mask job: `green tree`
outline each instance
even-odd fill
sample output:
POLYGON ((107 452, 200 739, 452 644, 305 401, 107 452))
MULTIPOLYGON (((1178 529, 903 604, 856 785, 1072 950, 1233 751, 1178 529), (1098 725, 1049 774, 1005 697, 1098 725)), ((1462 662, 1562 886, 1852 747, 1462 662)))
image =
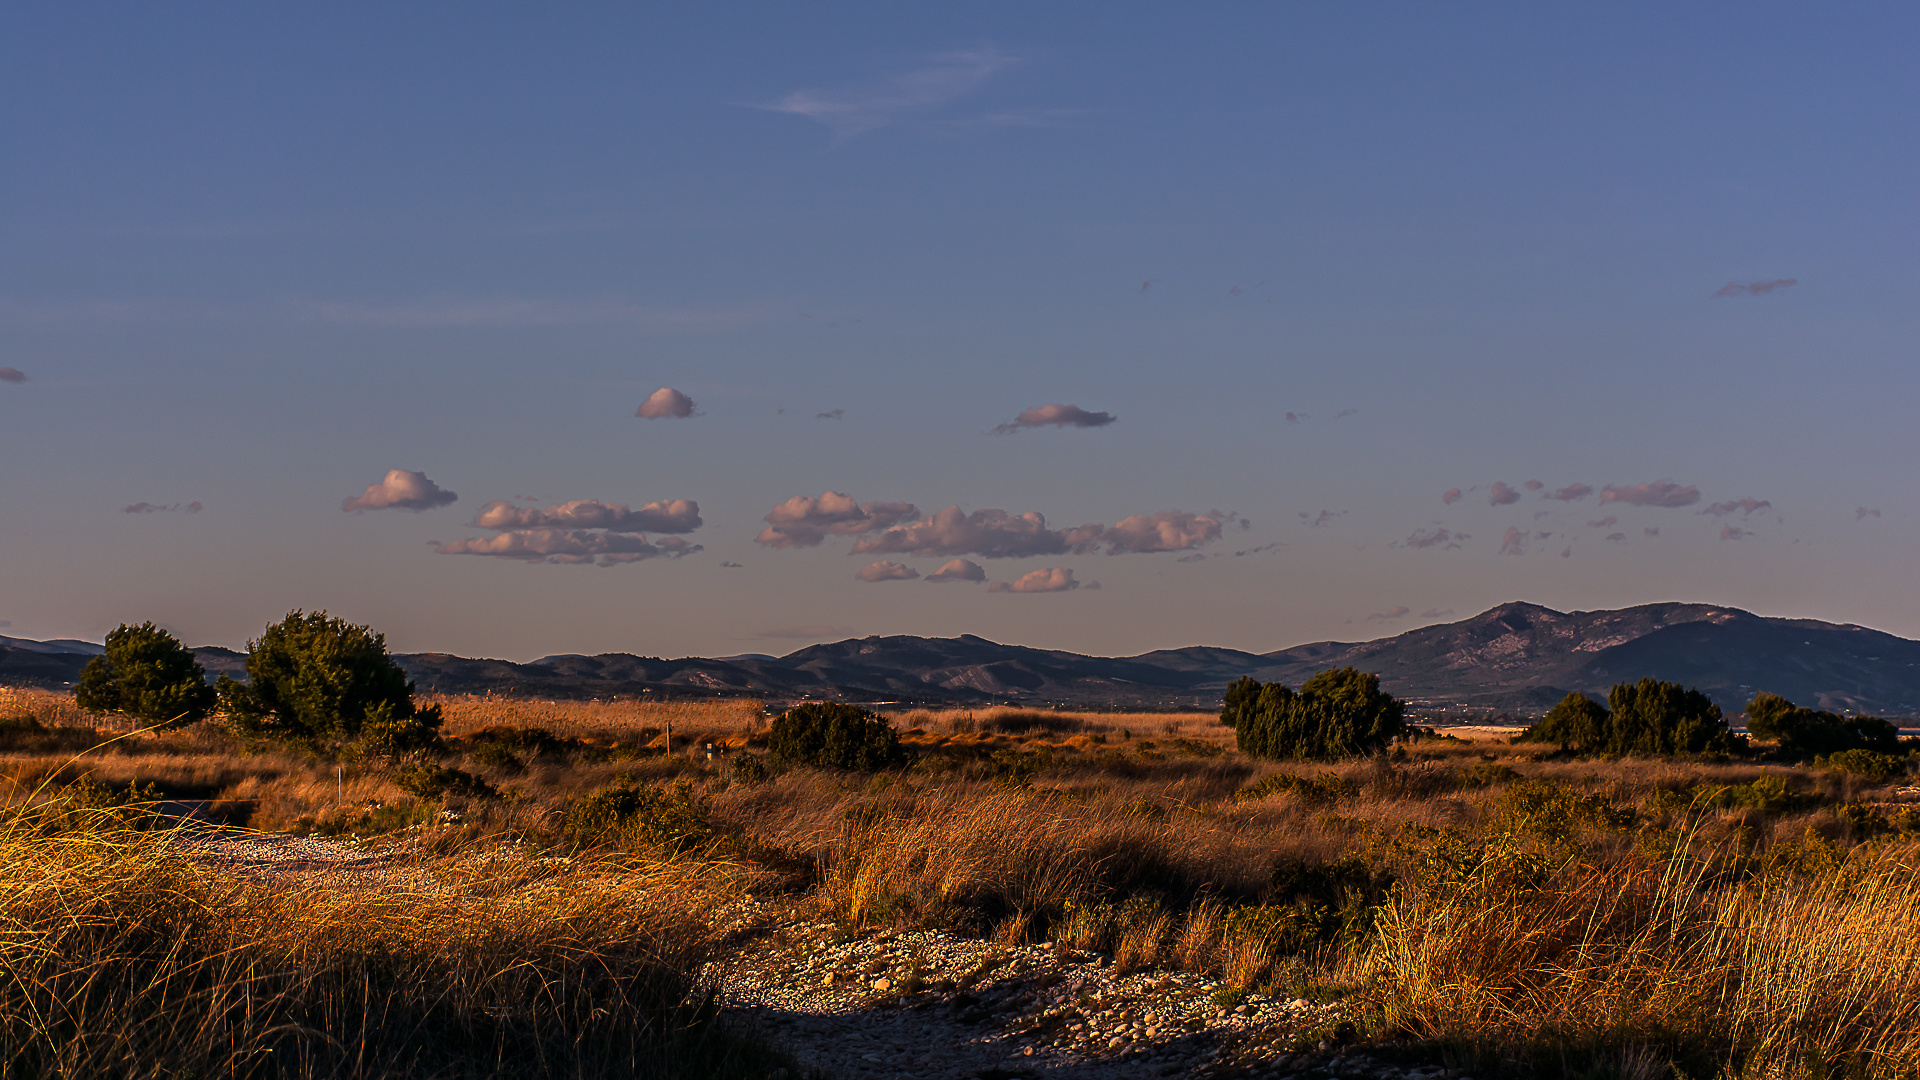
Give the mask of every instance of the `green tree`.
POLYGON ((417 707, 413 684, 387 651, 383 634, 319 612, 294 611, 248 643, 247 684, 223 678, 218 685, 223 705, 241 730, 319 748, 356 742, 369 752, 395 754, 438 747, 439 706, 417 707))
POLYGON ((1591 752, 1604 747, 1610 738, 1612 717, 1607 708, 1583 694, 1575 692, 1567 695, 1550 710, 1540 721, 1526 729, 1521 736, 1524 741, 1556 743, 1567 749, 1591 752))
POLYGON ((1744 744, 1732 735, 1720 709, 1704 694, 1675 683, 1645 678, 1634 684, 1618 683, 1609 691, 1610 728, 1604 751, 1612 755, 1639 754, 1667 755, 1713 751, 1728 752, 1744 749, 1744 744))
POLYGON ((775 719, 769 732, 769 755, 776 763, 795 764, 854 771, 873 771, 902 763, 906 757, 897 733, 890 723, 874 712, 842 703, 814 703, 791 708, 775 719))
POLYGON ((1898 754, 1900 750, 1898 728, 1886 720, 1869 716, 1849 717, 1799 706, 1778 695, 1763 692, 1755 696, 1745 707, 1749 733, 1756 739, 1776 742, 1779 754, 1800 758, 1862 750, 1885 754, 1898 754))
POLYGON ((1379 689, 1379 676, 1348 667, 1323 671, 1308 679, 1297 693, 1282 684, 1243 679, 1235 683, 1221 719, 1235 728, 1238 747, 1250 755, 1277 759, 1331 761, 1358 757, 1379 751, 1405 732, 1403 704, 1379 689))
POLYGON ((123 624, 106 636, 104 653, 88 661, 75 692, 77 704, 95 713, 119 712, 153 724, 204 720, 217 699, 193 653, 169 633, 148 621, 138 626, 123 624))

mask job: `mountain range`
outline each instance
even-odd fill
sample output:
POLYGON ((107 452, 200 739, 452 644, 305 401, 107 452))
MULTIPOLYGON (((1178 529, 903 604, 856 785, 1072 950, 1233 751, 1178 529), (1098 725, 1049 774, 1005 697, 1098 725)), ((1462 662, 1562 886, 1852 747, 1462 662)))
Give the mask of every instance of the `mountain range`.
MULTIPOLYGON (((1200 645, 1114 658, 1001 644, 970 635, 951 638, 876 636, 811 646, 783 656, 663 659, 621 653, 549 656, 527 664, 426 652, 395 655, 422 691, 576 698, 627 696, 757 696, 781 702, 809 698, 909 704, 1016 704, 1103 708, 1216 708, 1225 685, 1242 676, 1297 685, 1319 670, 1350 665, 1381 675, 1382 685, 1422 716, 1470 712, 1536 715, 1571 690, 1601 695, 1614 683, 1653 676, 1701 689, 1731 714, 1762 689, 1820 709, 1904 717, 1920 715, 1920 643, 1856 625, 1764 617, 1718 605, 1661 603, 1616 610, 1563 612, 1514 601, 1467 619, 1364 642, 1317 642, 1262 654, 1200 645)), ((0 637, 0 684, 58 687, 71 684, 100 645, 70 640, 40 642, 0 637)), ((243 654, 217 646, 194 650, 209 673, 244 677, 243 654)))

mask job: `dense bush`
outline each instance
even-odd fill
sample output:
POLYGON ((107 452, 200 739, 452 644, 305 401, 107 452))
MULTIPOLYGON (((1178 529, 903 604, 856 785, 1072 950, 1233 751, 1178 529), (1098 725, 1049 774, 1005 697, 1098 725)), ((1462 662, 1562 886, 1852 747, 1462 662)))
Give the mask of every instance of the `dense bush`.
POLYGON ((1227 688, 1221 721, 1235 728, 1239 750, 1254 756, 1290 760, 1341 760, 1377 753, 1405 731, 1402 703, 1380 690, 1378 677, 1349 667, 1320 672, 1308 680, 1297 693, 1280 683, 1262 684, 1250 678, 1238 679, 1227 688))
POLYGON ((191 651, 169 633, 149 622, 136 626, 123 624, 105 637, 105 652, 88 662, 74 693, 79 706, 97 713, 118 712, 154 724, 203 720, 216 702, 215 691, 205 682, 205 673, 191 651))
POLYGON ((906 757, 897 732, 887 720, 871 711, 840 703, 818 703, 792 707, 772 722, 769 739, 769 753, 774 762, 855 771, 872 771, 901 764, 906 757))
POLYGON ((1555 743, 1584 753, 1660 755, 1712 752, 1736 752, 1744 749, 1744 740, 1732 734, 1719 708, 1706 695, 1678 684, 1646 678, 1636 683, 1617 683, 1609 693, 1607 708, 1579 693, 1569 693, 1544 717, 1521 734, 1522 740, 1555 743))
POLYGON ((218 686, 223 705, 241 730, 311 746, 327 746, 353 743, 370 753, 395 754, 438 748, 441 718, 438 706, 416 707, 413 684, 387 651, 383 635, 326 614, 295 611, 248 644, 246 685, 223 677, 218 686))
POLYGON ((683 781, 670 790, 655 786, 622 785, 603 789, 572 804, 564 819, 563 830, 575 843, 587 846, 608 844, 653 847, 674 855, 692 852, 710 846, 714 837, 708 805, 693 794, 690 786, 683 781))
POLYGON ((1745 707, 1749 733, 1758 740, 1776 742, 1779 754, 1796 759, 1859 750, 1896 755, 1900 750, 1897 727, 1885 720, 1873 717, 1849 717, 1799 706, 1775 694, 1762 693, 1755 696, 1745 707))

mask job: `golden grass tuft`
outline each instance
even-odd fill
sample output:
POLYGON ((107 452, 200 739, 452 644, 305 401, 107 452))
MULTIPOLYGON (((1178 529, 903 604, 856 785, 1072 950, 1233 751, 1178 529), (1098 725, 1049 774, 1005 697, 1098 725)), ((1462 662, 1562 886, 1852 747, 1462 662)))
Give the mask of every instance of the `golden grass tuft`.
POLYGON ((722 900, 701 868, 662 864, 615 872, 589 866, 496 862, 491 868, 416 867, 425 884, 406 888, 331 878, 260 879, 190 858, 176 833, 138 809, 93 809, 62 796, 15 807, 0 822, 0 1033, 0 1074, 11 1076, 240 1077, 548 1077, 726 1075, 740 1060, 730 1044, 686 1008, 690 970, 712 950, 716 933, 702 915, 722 900))

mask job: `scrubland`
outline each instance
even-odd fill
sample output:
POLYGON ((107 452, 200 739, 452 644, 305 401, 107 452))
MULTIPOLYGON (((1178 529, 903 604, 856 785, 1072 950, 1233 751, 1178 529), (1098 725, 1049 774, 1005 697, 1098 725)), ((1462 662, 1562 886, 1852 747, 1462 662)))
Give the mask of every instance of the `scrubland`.
POLYGON ((19 1073, 403 1075, 454 1046, 446 1075, 667 1073, 764 1076, 769 1058, 704 1027, 687 975, 730 939, 713 914, 749 898, 764 921, 787 911, 832 920, 848 935, 882 927, 925 927, 1107 951, 1121 967, 1198 969, 1234 987, 1349 1002, 1350 1026, 1329 1037, 1399 1045, 1491 1076, 1890 1077, 1920 1074, 1920 793, 1909 780, 1744 759, 1584 760, 1487 731, 1417 738, 1378 758, 1329 766, 1246 759, 1214 716, 953 710, 896 714, 911 764, 871 775, 770 767, 763 753, 770 719, 759 703, 551 703, 482 698, 440 698, 451 754, 433 768, 315 757, 240 741, 214 721, 164 733, 135 733, 73 758, 115 734, 53 694, 0 693, 0 768, 14 792, 3 828, 7 1054, 19 1073), (176 811, 184 799, 237 826, 354 838, 421 868, 431 888, 261 881, 180 858, 144 806, 176 811))

